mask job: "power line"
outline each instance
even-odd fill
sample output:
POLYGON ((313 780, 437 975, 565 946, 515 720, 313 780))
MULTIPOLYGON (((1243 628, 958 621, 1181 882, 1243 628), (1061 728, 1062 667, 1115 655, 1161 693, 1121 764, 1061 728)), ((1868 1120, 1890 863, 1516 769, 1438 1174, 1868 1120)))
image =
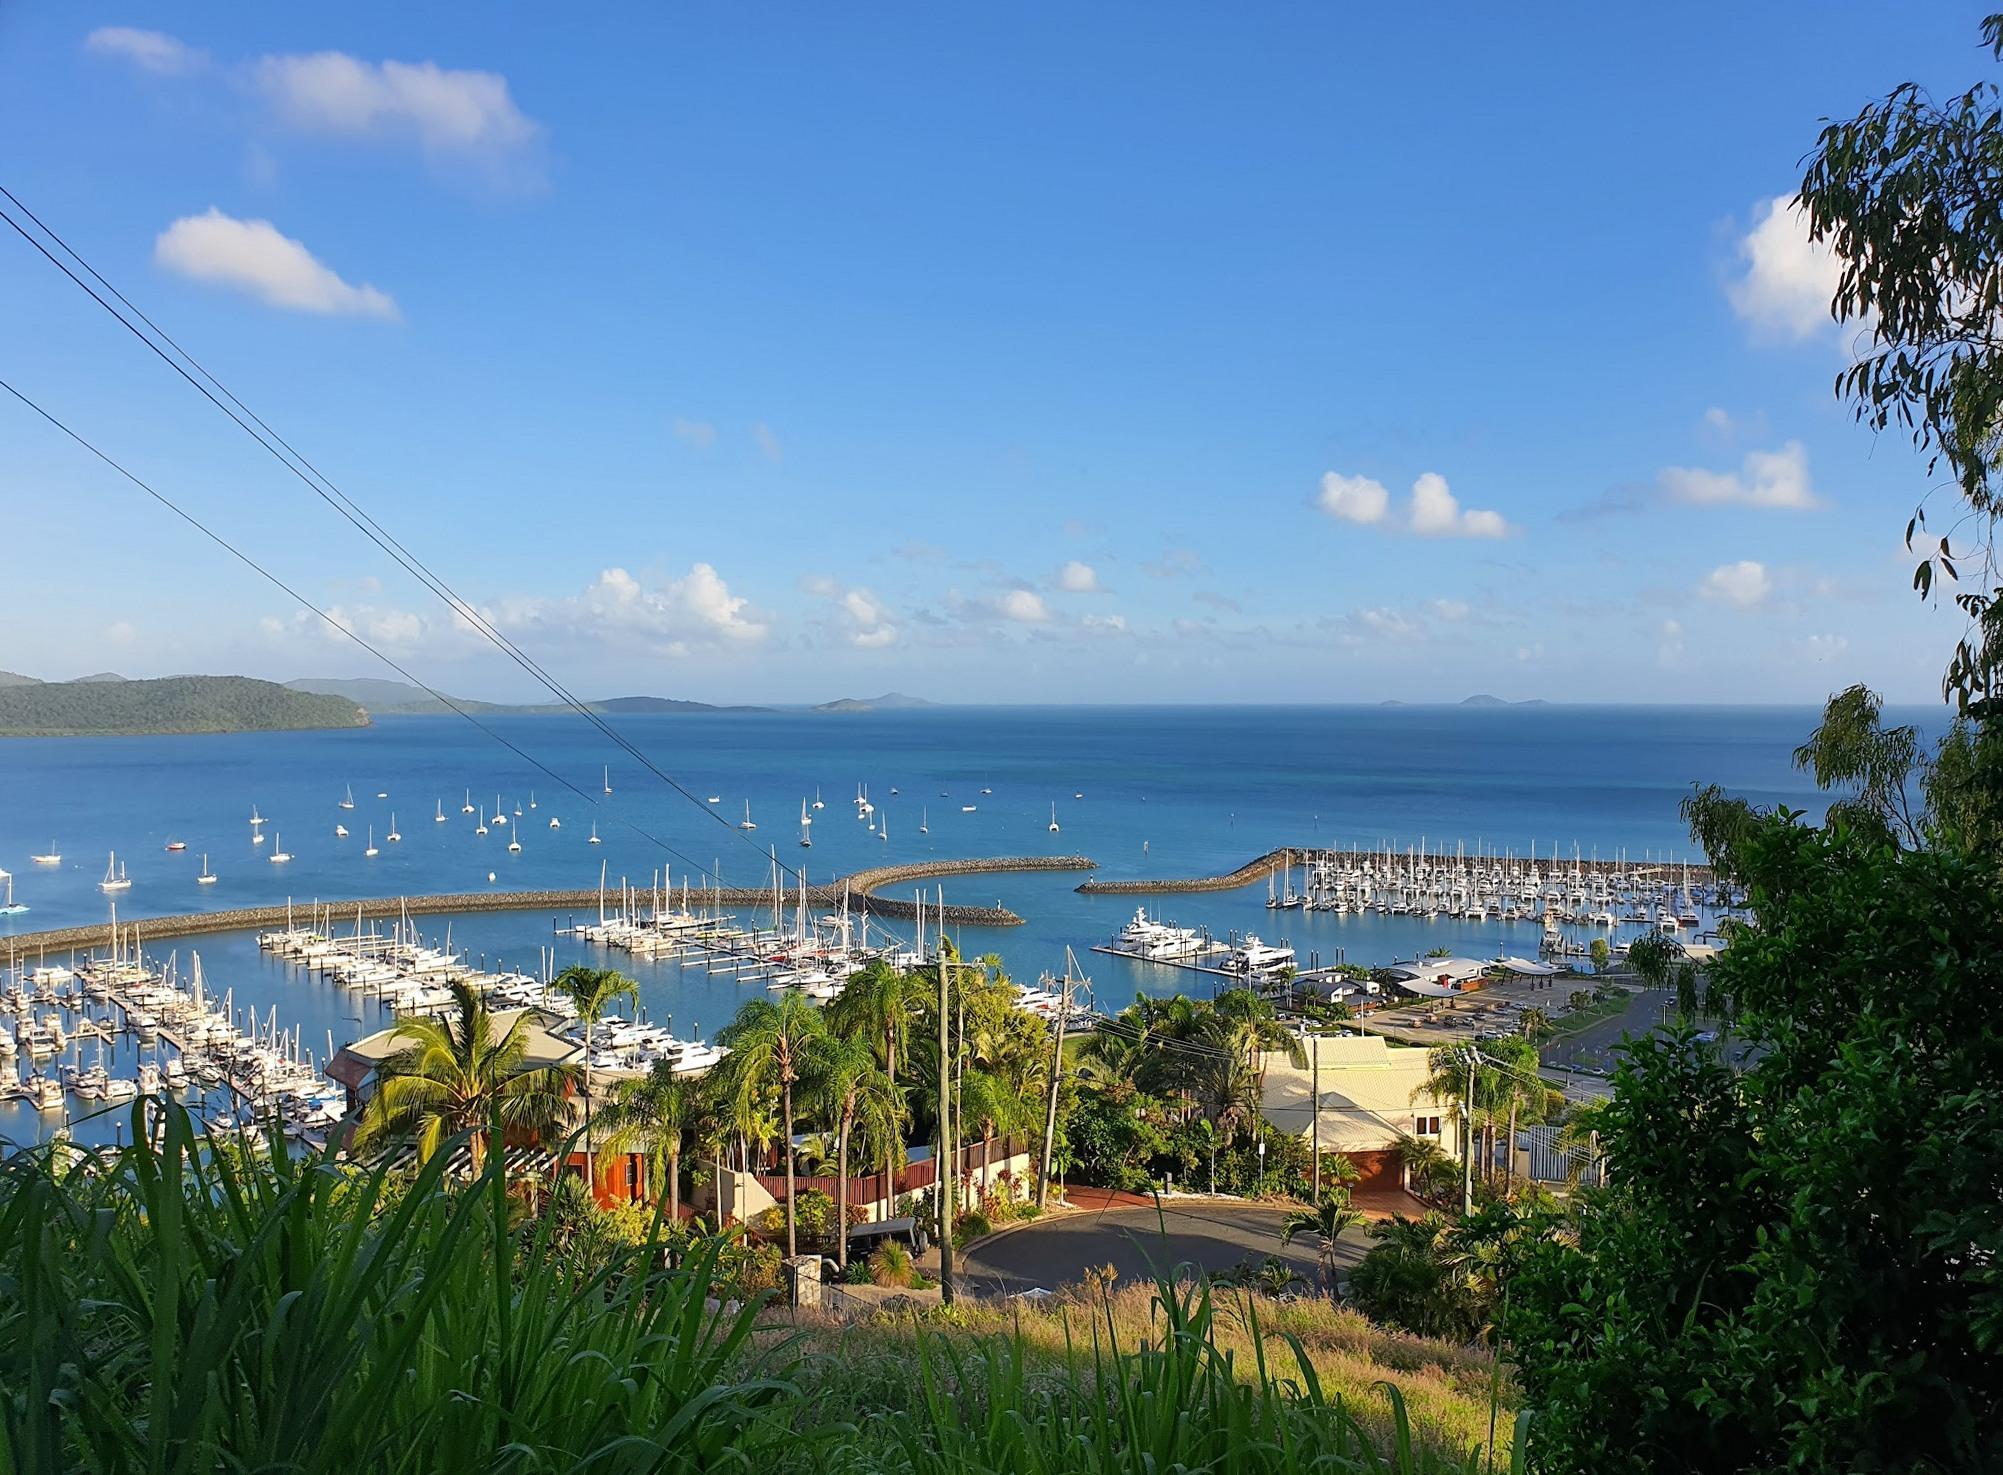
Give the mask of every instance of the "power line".
MULTIPOLYGON (((344 623, 333 618, 260 564, 8 381, 0 377, 0 388, 265 580, 476 727, 480 731, 558 784, 598 808, 598 801, 456 703, 417 677, 344 623)), ((707 870, 640 825, 615 813, 609 816, 693 870, 708 875, 707 870)))
MULTIPOLYGON (((2 185, 0 192, 66 254, 193 368, 193 373, 118 309, 4 209, 0 215, 28 243, 318 497, 441 600, 462 620, 558 699, 685 800, 759 854, 759 847, 602 719, 445 582, 252 411, 197 360, 139 310, 81 255, 2 185)), ((785 875, 798 878, 798 872, 772 855, 771 860, 785 875)))

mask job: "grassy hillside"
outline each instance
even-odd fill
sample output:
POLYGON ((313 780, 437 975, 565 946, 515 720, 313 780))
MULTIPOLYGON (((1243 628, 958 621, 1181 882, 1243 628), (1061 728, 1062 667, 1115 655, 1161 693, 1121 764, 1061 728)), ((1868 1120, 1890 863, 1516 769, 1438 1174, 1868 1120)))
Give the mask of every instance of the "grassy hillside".
POLYGON ((0 737, 204 733, 344 728, 367 725, 368 715, 353 702, 342 698, 302 693, 266 681, 234 676, 188 676, 140 681, 93 680, 0 687, 0 737))
MULTIPOLYGON (((411 1180, 372 1176, 326 1159, 270 1161, 197 1143, 186 1111, 169 1103, 156 1148, 140 1102, 130 1114, 139 1146, 95 1154, 80 1172, 43 1148, 0 1160, 0 1386, 10 1393, 0 1429, 0 1469, 287 1470, 302 1475, 465 1475, 496 1470, 883 1472, 887 1475, 998 1475, 1040 1471, 1227 1470, 1236 1475, 1429 1475, 1481 1471, 1485 1415, 1432 1437, 1356 1406, 1314 1372, 1317 1353, 1286 1340, 1322 1335, 1318 1320, 1167 1286, 1032 1315, 1033 1332, 1005 1313, 971 1309, 847 1328, 803 1328, 736 1280, 737 1242, 681 1237, 611 1242, 582 1231, 559 1191, 526 1203, 508 1192, 498 1152, 474 1181, 446 1179, 447 1151, 411 1180)), ((1359 1333, 1358 1352, 1409 1386, 1430 1367, 1471 1401, 1484 1372, 1465 1352, 1374 1344, 1359 1333)))

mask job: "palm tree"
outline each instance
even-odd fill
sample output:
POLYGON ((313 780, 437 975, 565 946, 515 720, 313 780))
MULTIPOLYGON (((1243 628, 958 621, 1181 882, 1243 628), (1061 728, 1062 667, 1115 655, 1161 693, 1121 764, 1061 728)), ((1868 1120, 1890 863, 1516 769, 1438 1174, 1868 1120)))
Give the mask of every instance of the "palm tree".
POLYGON ((1348 1189, 1338 1186, 1328 1191, 1319 1206, 1289 1212, 1282 1223, 1282 1244, 1289 1244, 1298 1236, 1307 1234, 1315 1237, 1324 1287, 1332 1299, 1336 1296, 1335 1253, 1340 1234, 1364 1223, 1364 1215, 1352 1207, 1348 1189))
POLYGON ((700 1111, 697 1089, 690 1078, 676 1075, 667 1061, 657 1061, 646 1077, 621 1082, 605 1113, 605 1146, 614 1152, 641 1151, 647 1155, 650 1179, 658 1196, 660 1179, 666 1177, 670 1223, 679 1222, 679 1162, 686 1141, 700 1111))
POLYGON ((885 1071, 878 1067, 871 1041, 858 1037, 825 1039, 809 1056, 806 1092, 812 1107, 833 1123, 836 1139, 837 1215, 837 1264, 845 1271, 848 1263, 849 1157, 852 1140, 858 1135, 883 1147, 887 1161, 901 1152, 904 1110, 898 1093, 885 1071))
POLYGON ((794 1094, 815 1044, 826 1038, 826 1023, 820 1009, 799 992, 787 990, 777 1004, 757 999, 745 1005, 731 1025, 719 1034, 717 1042, 731 1051, 726 1066, 740 1101, 748 1101, 765 1088, 776 1087, 780 1098, 779 1130, 783 1148, 787 1194, 785 1212, 788 1258, 797 1255, 795 1166, 792 1142, 796 1117, 794 1094))
MULTIPOLYGON (((877 959, 849 977, 838 997, 827 1007, 826 1016, 830 1029, 836 1034, 861 1036, 875 1047, 891 1089, 896 1090, 899 1066, 908 1052, 908 1038, 920 997, 916 979, 877 959)), ((903 1146, 902 1141, 886 1144, 885 1173, 896 1171, 888 1153, 903 1146)))
POLYGON ((1249 989, 1229 989, 1215 1000, 1208 1032, 1214 1044, 1247 1063, 1255 1080, 1250 1106, 1256 1123, 1263 1123, 1264 1054, 1283 1051, 1293 1066, 1306 1068, 1307 1055, 1298 1037, 1279 1022, 1274 1007, 1249 989))
POLYGON ((358 1155, 371 1152, 390 1139, 415 1134, 421 1160, 428 1160, 447 1137, 470 1132, 471 1175, 479 1174, 492 1131, 544 1133, 562 1122, 569 1086, 576 1076, 575 1066, 528 1063, 529 1014, 520 1012, 496 1038, 495 1019, 479 993, 461 981, 450 985, 455 1009, 443 1017, 414 1017, 398 1023, 394 1037, 410 1042, 381 1063, 379 1087, 365 1109, 353 1146, 358 1155))
POLYGON ((594 1052, 595 1026, 614 1002, 622 998, 638 999, 638 984, 615 969, 595 969, 582 965, 572 965, 557 976, 555 986, 567 995, 585 1026, 585 1063, 583 1075, 584 1087, 586 1166, 588 1180, 595 1179, 595 1155, 592 1148, 592 1116, 593 1108, 591 1059, 594 1052))

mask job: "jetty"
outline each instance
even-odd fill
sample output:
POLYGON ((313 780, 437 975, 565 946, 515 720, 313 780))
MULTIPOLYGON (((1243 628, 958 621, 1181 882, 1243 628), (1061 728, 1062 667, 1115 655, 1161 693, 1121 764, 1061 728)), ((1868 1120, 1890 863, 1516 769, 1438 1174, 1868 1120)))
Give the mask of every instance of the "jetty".
MULTIPOLYGON (((809 906, 838 906, 845 895, 866 898, 874 916, 910 920, 917 914, 912 899, 880 894, 894 887, 916 887, 962 877, 988 874, 1093 870, 1097 863, 1083 856, 944 859, 868 868, 804 888, 809 906)), ((595 888, 480 892, 316 901, 311 904, 341 916, 386 919, 407 915, 473 914, 487 912, 574 912, 597 907, 602 890, 595 888)), ((263 930, 287 924, 291 903, 125 920, 123 926, 141 928, 149 942, 224 932, 263 930)), ((106 937, 106 923, 95 923, 16 934, 4 940, 17 957, 94 946, 106 937)), ((928 902, 926 914, 950 925, 1005 927, 1022 925, 1024 918, 1006 908, 947 904, 942 911, 928 902)), ((752 908, 770 905, 770 885, 755 887, 708 887, 700 895, 710 906, 752 908)))

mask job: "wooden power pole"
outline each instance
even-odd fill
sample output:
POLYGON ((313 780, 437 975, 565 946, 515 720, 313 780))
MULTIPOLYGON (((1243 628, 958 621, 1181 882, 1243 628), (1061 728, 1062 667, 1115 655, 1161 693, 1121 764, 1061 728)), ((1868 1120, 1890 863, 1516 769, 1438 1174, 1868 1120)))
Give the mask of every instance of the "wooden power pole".
MULTIPOLYGON (((938 960, 939 987, 938 1008, 938 1045, 939 1057, 938 1108, 941 1151, 935 1177, 935 1191, 939 1212, 940 1279, 943 1304, 952 1304, 955 1299, 952 1265, 953 1249, 952 1242, 954 1185, 952 1120, 952 1065, 949 1046, 950 1020, 949 1010, 950 974, 942 937, 938 960)), ((943 930, 943 907, 940 924, 943 930)))
POLYGON ((1055 1126, 1069 1006, 1073 984, 1072 975, 1073 955, 1067 945, 1066 956, 1066 973, 1058 1011, 1051 1062, 1046 1117, 1040 1160, 1036 1205, 1040 1211, 1046 1207, 1053 1155, 1055 1126))

